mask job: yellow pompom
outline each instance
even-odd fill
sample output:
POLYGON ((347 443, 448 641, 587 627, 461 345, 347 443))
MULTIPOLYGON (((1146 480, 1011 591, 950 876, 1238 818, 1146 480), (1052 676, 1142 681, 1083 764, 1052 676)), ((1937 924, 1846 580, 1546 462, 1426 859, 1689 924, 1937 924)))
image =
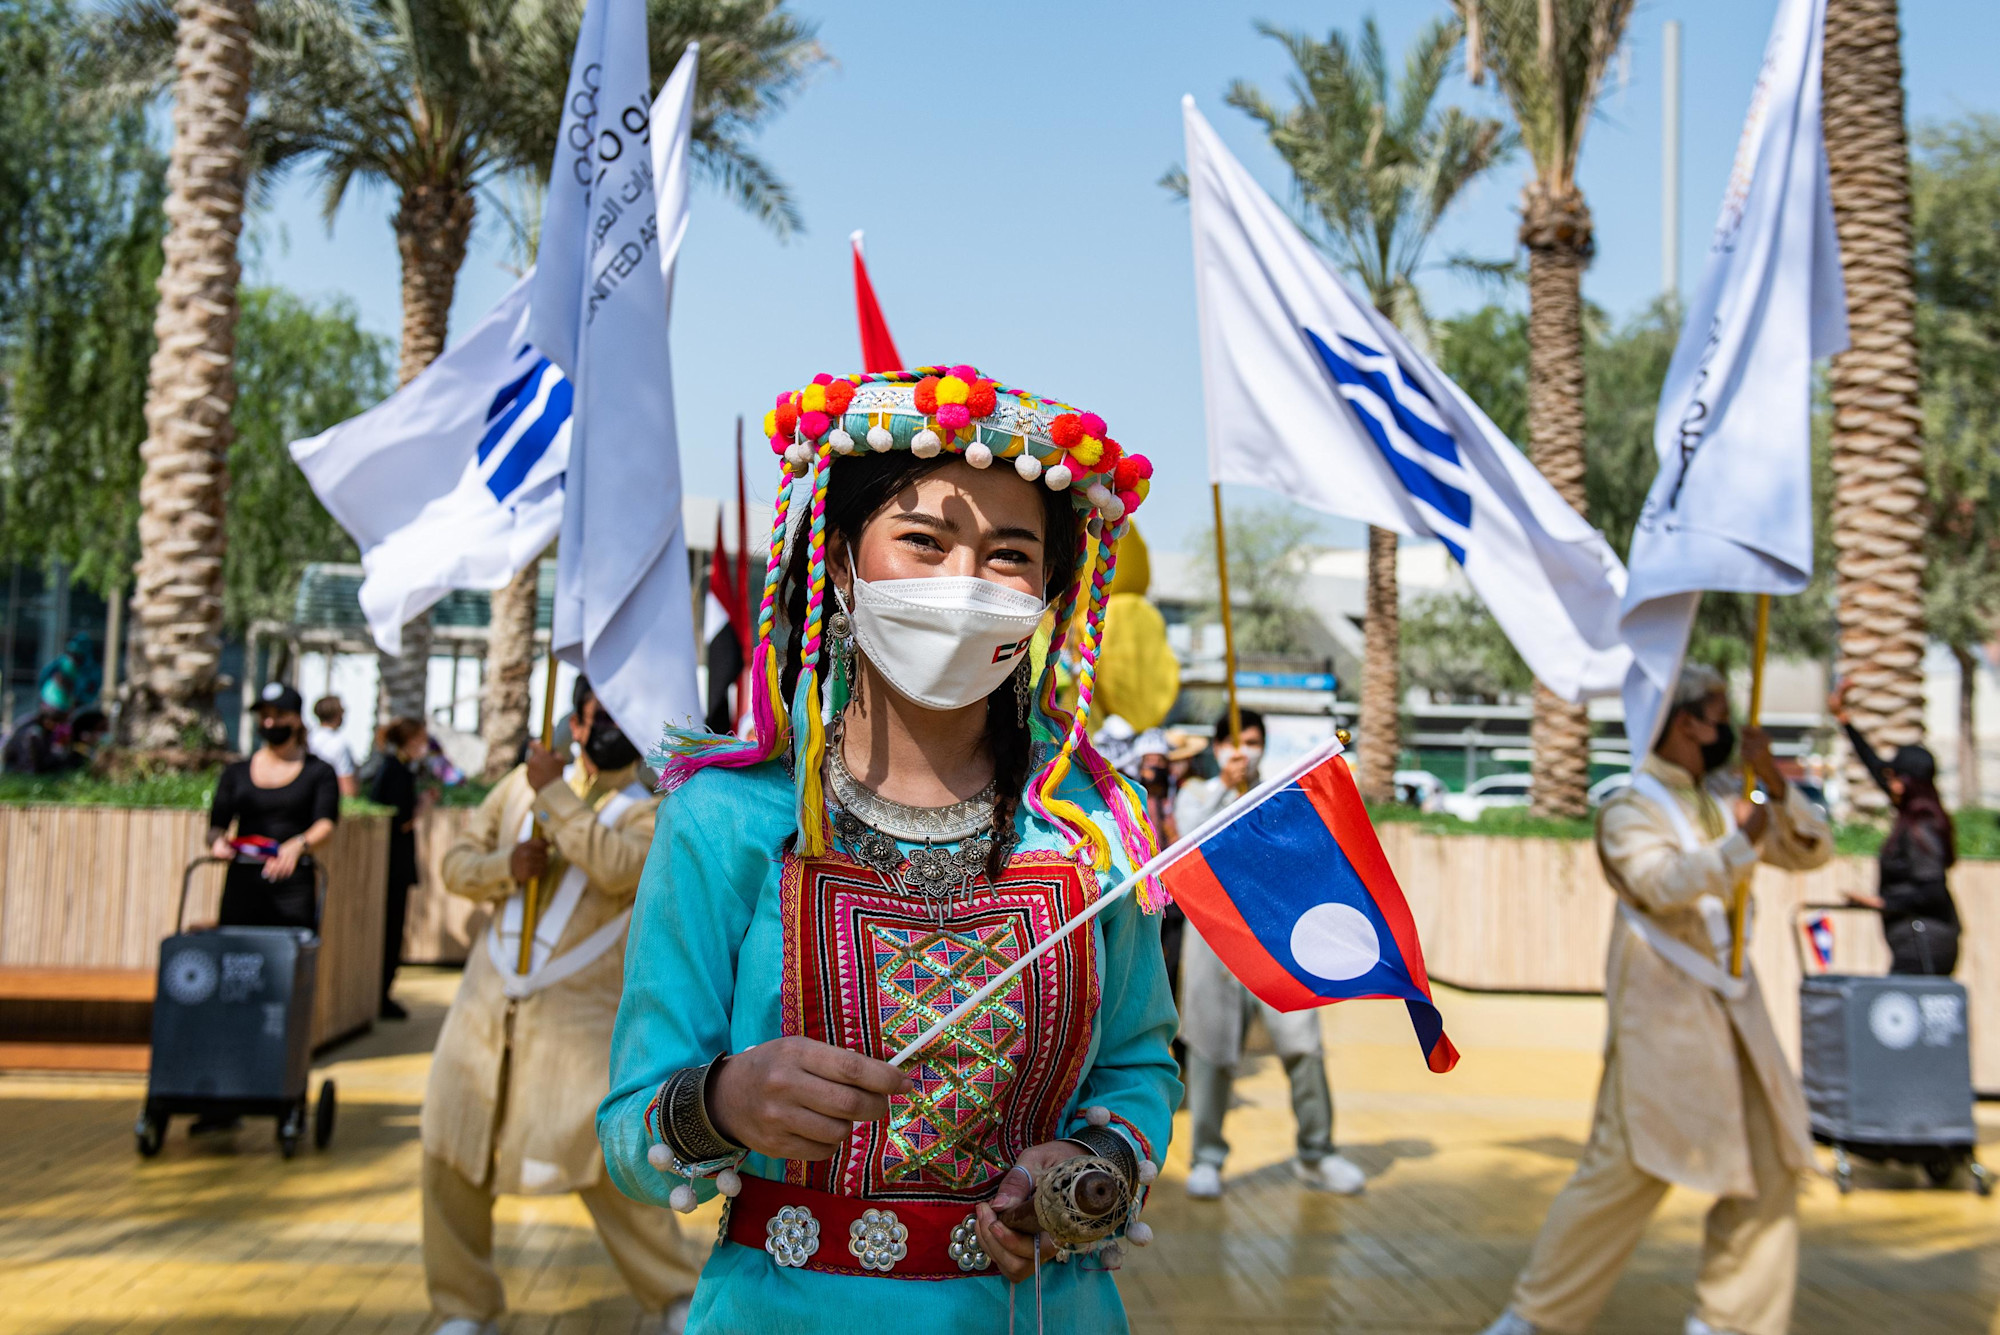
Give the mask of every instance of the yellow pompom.
POLYGON ((971 388, 964 380, 954 376, 945 376, 939 380, 936 391, 937 402, 941 404, 966 404, 971 388))
POLYGON ((826 408, 826 394, 824 385, 814 384, 807 387, 800 396, 800 412, 824 412, 826 408))
POLYGON ((767 438, 776 434, 778 429, 775 409, 766 412, 763 421, 764 434, 767 438))
POLYGON ((1074 445, 1070 447, 1068 452, 1076 461, 1087 469, 1092 468, 1102 459, 1104 452, 1103 442, 1097 437, 1085 435, 1074 445))
POLYGON ((1136 481, 1134 490, 1143 502, 1150 493, 1151 481, 1143 478, 1136 481))

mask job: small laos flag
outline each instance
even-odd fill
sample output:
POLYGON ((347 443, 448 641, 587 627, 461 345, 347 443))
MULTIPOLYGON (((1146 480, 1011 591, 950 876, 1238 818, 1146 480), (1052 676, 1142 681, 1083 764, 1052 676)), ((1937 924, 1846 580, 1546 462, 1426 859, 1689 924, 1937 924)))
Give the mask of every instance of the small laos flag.
POLYGON ((1257 997, 1284 1012, 1358 998, 1404 999, 1431 1071, 1451 1071, 1458 1059, 1431 995, 1415 925, 1337 745, 1316 753, 1294 771, 1249 793, 1226 811, 1221 824, 1158 874, 1161 882, 1218 957, 1257 997))

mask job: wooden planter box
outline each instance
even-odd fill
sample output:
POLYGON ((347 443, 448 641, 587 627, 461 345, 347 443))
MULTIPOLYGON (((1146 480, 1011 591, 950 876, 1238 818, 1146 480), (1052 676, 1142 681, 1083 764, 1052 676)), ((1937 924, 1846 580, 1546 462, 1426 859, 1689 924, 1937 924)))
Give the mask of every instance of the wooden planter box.
MULTIPOLYGON (((174 929, 186 866, 205 851, 207 812, 87 806, 0 806, 0 1068, 143 1070, 159 945, 174 929)), ((388 817, 344 817, 323 853, 329 875, 312 1033, 316 1047, 370 1027, 378 1011, 387 862, 388 817)), ((189 922, 213 921, 223 879, 220 865, 198 871, 187 909, 189 922)))
MULTIPOLYGON (((1431 977, 1458 987, 1500 991, 1596 993, 1603 991, 1614 900, 1590 841, 1432 835, 1393 821, 1377 828, 1414 915, 1431 977)), ((1847 891, 1872 893, 1877 880, 1874 859, 1847 857, 1805 874, 1760 866, 1753 886, 1756 926, 1751 956, 1778 1033, 1794 1063, 1798 1061, 1800 961, 1793 924, 1800 905, 1838 903, 1847 891)), ((2000 1095, 2000 862, 1961 862, 1951 873, 1951 888, 1963 922, 1957 978, 1967 988, 1974 1085, 1981 1093, 2000 1095)), ((1890 955, 1873 913, 1835 913, 1835 973, 1886 974, 1890 955)))
POLYGON ((475 811, 466 807, 436 807, 428 811, 417 827, 421 882, 410 890, 405 927, 403 958, 407 964, 461 965, 486 931, 491 915, 488 907, 444 890, 441 869, 442 856, 461 835, 475 811))

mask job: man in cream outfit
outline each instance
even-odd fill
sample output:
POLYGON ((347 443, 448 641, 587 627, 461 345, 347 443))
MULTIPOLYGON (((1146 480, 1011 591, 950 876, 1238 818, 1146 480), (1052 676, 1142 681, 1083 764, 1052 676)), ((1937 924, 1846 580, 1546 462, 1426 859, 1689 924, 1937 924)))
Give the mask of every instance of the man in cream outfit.
POLYGON ((1795 870, 1820 866, 1831 856, 1831 832, 1779 772, 1762 729, 1745 730, 1741 756, 1763 783, 1767 801, 1720 803, 1702 784, 1727 761, 1732 739, 1723 678, 1703 665, 1683 670, 1660 739, 1629 787, 1601 808, 1597 849, 1618 903, 1609 950, 1606 990, 1610 1022, 1604 1071, 1590 1138, 1575 1174, 1553 1203, 1508 1309, 1487 1335, 1573 1334, 1588 1330, 1671 1184, 1718 1196, 1708 1215, 1689 1335, 1784 1335, 1789 1326, 1797 1272, 1796 1196, 1800 1176, 1816 1170, 1806 1104, 1776 1036, 1755 975, 1729 976, 1731 934, 1726 910, 1736 881, 1760 861, 1795 870))
POLYGON ((636 752, 580 680, 570 727, 580 751, 572 765, 539 746, 491 791, 441 865, 447 889, 494 906, 494 926, 476 942, 434 1055, 422 1115, 425 1267, 438 1335, 486 1335, 505 1309, 505 1295, 493 1262, 492 1208, 497 1194, 580 1194, 601 1238, 653 1330, 673 1330, 697 1277, 671 1212, 629 1200, 606 1180, 595 1130, 596 1107, 608 1089, 608 1052, 622 988, 626 924, 652 837, 659 798, 636 752), (544 904, 528 975, 518 973, 523 885, 539 874, 544 904))

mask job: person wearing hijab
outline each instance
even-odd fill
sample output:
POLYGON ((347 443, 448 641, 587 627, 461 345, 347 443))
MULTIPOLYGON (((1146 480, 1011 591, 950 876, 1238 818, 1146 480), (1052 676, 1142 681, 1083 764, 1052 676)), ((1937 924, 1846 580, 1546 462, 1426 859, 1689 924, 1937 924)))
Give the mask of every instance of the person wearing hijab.
POLYGON ((1894 806, 1895 818, 1878 854, 1878 890, 1876 895, 1848 894, 1849 903, 1878 911, 1892 958, 1891 974, 1949 976, 1956 968, 1961 923, 1947 884, 1947 873, 1956 861, 1955 829, 1935 786, 1936 762, 1931 752, 1919 745, 1900 746, 1884 761, 1850 719, 1844 682, 1829 700, 1829 710, 1842 727, 1858 758, 1894 806))

